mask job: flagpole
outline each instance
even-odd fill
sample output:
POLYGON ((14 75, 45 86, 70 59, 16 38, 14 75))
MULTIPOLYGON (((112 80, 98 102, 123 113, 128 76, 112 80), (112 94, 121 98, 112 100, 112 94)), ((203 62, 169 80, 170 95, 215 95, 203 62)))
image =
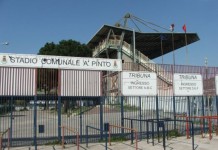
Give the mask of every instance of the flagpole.
POLYGON ((175 58, 174 45, 174 33, 173 35, 174 32, 172 30, 172 44, 173 56, 173 64, 175 68, 175 58))
POLYGON ((174 26, 176 25, 172 24, 171 23, 170 29, 172 33, 172 44, 173 58, 173 64, 175 68, 175 58, 174 45, 174 26))
POLYGON ((185 31, 185 37, 186 49, 186 62, 188 66, 189 64, 188 53, 187 40, 187 36, 185 31))
POLYGON ((162 40, 162 36, 161 38, 161 48, 162 60, 162 65, 163 63, 163 51, 162 40))
POLYGON ((188 46, 187 42, 187 38, 186 29, 186 25, 184 23, 183 27, 182 27, 185 33, 185 40, 186 54, 186 63, 188 66, 189 62, 188 55, 188 51, 187 44, 188 46))

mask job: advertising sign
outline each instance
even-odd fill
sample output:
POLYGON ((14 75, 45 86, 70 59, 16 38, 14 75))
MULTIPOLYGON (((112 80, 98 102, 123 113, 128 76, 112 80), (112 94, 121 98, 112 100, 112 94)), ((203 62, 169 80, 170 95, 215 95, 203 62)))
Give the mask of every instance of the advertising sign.
POLYGON ((46 68, 67 69, 88 70, 95 70, 116 71, 122 71, 122 61, 119 59, 106 59, 98 58, 78 57, 73 57, 57 56, 41 55, 21 54, 14 54, 0 53, 0 66, 9 67, 17 67, 38 68, 46 68))
POLYGON ((203 89, 202 76, 198 74, 174 74, 174 91, 174 95, 177 96, 198 96, 203 95, 203 89))
POLYGON ((122 72, 122 82, 121 86, 122 90, 122 94, 125 96, 153 96, 157 95, 157 80, 156 73, 142 72, 122 72))

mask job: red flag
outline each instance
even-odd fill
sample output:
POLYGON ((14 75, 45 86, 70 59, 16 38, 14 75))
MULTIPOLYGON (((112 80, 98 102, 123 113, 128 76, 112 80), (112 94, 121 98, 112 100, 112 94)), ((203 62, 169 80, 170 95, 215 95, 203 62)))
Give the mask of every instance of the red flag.
POLYGON ((186 25, 184 23, 183 28, 183 29, 186 34, 186 25))

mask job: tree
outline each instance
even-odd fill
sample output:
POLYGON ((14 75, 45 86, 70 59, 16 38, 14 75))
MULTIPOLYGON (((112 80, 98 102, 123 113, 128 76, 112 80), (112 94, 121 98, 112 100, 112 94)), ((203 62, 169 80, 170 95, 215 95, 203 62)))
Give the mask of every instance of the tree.
MULTIPOLYGON (((86 44, 81 44, 80 42, 72 40, 63 40, 58 43, 58 44, 53 43, 53 42, 44 44, 44 47, 40 48, 39 52, 37 53, 40 55, 46 55, 65 56, 84 57, 91 57, 92 55, 92 50, 88 48, 86 44)), ((45 95, 50 94, 52 89, 55 89, 57 95, 58 79, 58 70, 47 69, 47 71, 45 71, 42 69, 38 71, 38 81, 37 85, 39 90, 44 89, 44 93, 45 95)), ((64 111, 67 112, 67 109, 68 103, 66 100, 64 103, 64 111)), ((46 108, 48 104, 46 102, 44 110, 46 108)), ((56 103, 56 109, 57 107, 57 101, 56 103)))
POLYGON ((83 57, 92 57, 92 50, 88 48, 86 44, 82 44, 79 42, 72 40, 63 40, 58 43, 60 44, 54 44, 53 42, 49 43, 46 43, 45 46, 40 49, 38 54, 41 55, 48 55, 65 56, 83 57))

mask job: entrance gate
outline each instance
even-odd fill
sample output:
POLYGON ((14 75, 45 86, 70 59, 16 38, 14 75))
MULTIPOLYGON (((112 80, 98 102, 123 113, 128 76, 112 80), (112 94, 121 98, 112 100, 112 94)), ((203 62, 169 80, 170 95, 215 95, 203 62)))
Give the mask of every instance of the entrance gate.
MULTIPOLYGON (((172 118, 179 114, 189 114, 190 116, 201 115, 218 115, 218 106, 217 97, 214 95, 215 85, 211 83, 215 80, 215 76, 218 72, 218 68, 208 68, 204 72, 204 68, 188 66, 174 66, 177 73, 197 73, 202 74, 204 86, 204 95, 197 97, 174 97, 173 94, 171 81, 173 73, 171 65, 158 65, 163 69, 156 70, 158 77, 158 96, 140 97, 119 96, 119 90, 117 86, 119 79, 113 77, 118 74, 116 71, 109 76, 103 77, 104 71, 87 71, 54 69, 44 69, 4 67, 0 67, 0 131, 2 132, 11 127, 10 138, 12 146, 41 144, 57 142, 61 139, 61 130, 60 126, 63 125, 73 128, 79 132, 81 142, 84 142, 85 136, 85 126, 90 125, 102 129, 105 122, 109 122, 121 126, 126 126, 130 127, 129 123, 123 120, 123 118, 149 119, 164 118, 172 118), (107 85, 106 92, 102 90, 104 86, 105 78, 107 78, 107 85)), ((145 137, 145 132, 146 128, 145 124, 134 122, 134 126, 138 129, 141 138, 145 137)), ((89 135, 93 140, 97 141, 102 138, 102 133, 98 131, 90 131, 89 135)), ((75 138, 70 132, 66 132, 65 139, 69 142, 74 142, 75 138)), ((115 134, 122 134, 125 132, 115 128, 112 132, 115 134)), ((123 70, 132 70, 128 67, 123 70)), ((3 142, 7 140, 6 135, 3 142)), ((137 70, 141 72, 146 70, 137 70)), ((205 120, 205 126, 208 124, 205 120)), ((176 125, 184 127, 185 125, 176 125)), ((128 66, 127 62, 124 66, 128 66)))

